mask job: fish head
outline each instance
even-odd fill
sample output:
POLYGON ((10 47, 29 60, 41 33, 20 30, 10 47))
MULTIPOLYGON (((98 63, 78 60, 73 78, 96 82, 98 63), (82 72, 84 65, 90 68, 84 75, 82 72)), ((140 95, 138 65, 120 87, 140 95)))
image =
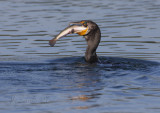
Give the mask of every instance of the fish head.
POLYGON ((70 24, 74 25, 81 26, 81 31, 80 29, 76 31, 75 29, 75 33, 79 34, 81 36, 85 36, 88 32, 88 26, 87 21, 80 21, 78 22, 70 22, 69 25, 72 25, 70 24))

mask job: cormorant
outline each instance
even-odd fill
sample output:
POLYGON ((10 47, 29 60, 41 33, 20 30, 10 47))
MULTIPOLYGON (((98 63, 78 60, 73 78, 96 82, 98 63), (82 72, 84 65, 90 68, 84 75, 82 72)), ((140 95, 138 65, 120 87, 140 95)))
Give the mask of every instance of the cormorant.
POLYGON ((98 62, 98 58, 96 52, 96 50, 100 42, 101 38, 101 33, 100 29, 96 23, 90 20, 81 20, 83 21, 76 22, 72 22, 70 23, 71 25, 65 29, 59 34, 56 37, 49 41, 50 46, 54 46, 54 45, 58 39, 62 37, 67 35, 68 34, 76 33, 80 35, 80 36, 84 36, 87 42, 87 46, 88 44, 85 54, 85 61, 89 63, 93 63, 98 62))

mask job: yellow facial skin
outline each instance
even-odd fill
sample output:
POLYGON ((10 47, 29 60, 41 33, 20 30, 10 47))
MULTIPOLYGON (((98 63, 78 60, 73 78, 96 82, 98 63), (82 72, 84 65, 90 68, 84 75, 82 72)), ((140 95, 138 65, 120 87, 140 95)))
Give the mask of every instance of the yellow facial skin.
MULTIPOLYGON (((79 34, 81 36, 85 35, 87 33, 88 29, 88 26, 85 30, 81 30, 83 31, 76 33, 79 34)), ((79 22, 82 24, 83 24, 86 22, 84 21, 79 22)))
POLYGON ((85 35, 87 33, 88 27, 84 30, 81 30, 83 31, 76 33, 79 34, 81 36, 85 35))

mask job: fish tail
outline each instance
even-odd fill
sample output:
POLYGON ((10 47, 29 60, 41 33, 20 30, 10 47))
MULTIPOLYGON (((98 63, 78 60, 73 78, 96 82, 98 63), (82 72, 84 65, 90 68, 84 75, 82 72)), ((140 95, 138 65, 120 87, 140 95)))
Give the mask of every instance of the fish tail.
POLYGON ((49 41, 49 45, 52 47, 55 45, 56 41, 55 37, 54 39, 53 39, 49 41))

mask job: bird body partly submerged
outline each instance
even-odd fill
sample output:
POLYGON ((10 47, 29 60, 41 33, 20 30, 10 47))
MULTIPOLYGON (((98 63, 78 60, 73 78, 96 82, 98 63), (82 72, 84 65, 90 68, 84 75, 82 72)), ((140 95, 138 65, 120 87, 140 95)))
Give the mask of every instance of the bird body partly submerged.
POLYGON ((69 24, 74 24, 70 26, 65 29, 56 36, 56 37, 49 41, 50 46, 54 46, 57 40, 62 37, 67 35, 68 34, 76 33, 82 36, 84 36, 87 42, 87 46, 88 44, 85 54, 85 61, 89 63, 94 63, 98 61, 98 56, 97 58, 96 50, 100 42, 101 38, 101 33, 99 28, 97 24, 89 20, 82 20, 84 21, 76 22, 72 22, 69 24))

